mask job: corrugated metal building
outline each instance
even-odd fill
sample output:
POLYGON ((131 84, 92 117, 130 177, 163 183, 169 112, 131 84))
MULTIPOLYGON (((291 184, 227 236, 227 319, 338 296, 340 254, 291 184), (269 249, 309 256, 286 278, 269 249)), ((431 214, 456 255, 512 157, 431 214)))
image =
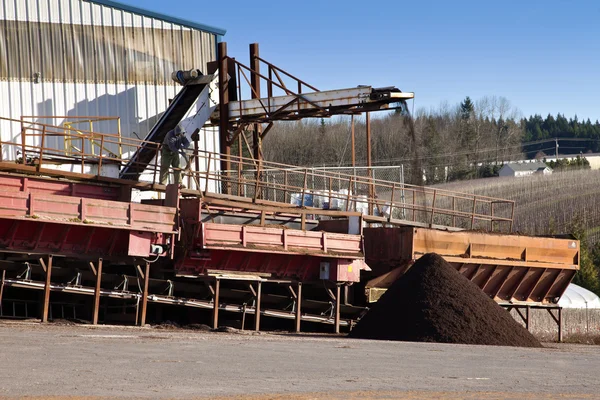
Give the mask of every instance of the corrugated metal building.
MULTIPOLYGON (((120 116, 122 136, 144 137, 179 89, 169 76, 174 70, 197 68, 206 71, 207 62, 215 60, 217 43, 225 31, 218 28, 182 20, 106 0, 0 0, 0 117, 18 119, 22 116, 33 116, 36 122, 60 125, 74 116, 120 116), (55 116, 68 118, 49 119, 44 116, 55 116)), ((20 140, 20 125, 0 120, 0 133, 2 141, 20 140)), ((213 131, 207 131, 203 140, 205 150, 218 151, 218 142, 213 131)), ((102 132, 116 132, 118 124, 114 121, 96 124, 93 129, 102 132)), ((5 159, 13 159, 16 154, 5 154, 5 159)), ((196 113, 194 106, 190 113, 196 113)))

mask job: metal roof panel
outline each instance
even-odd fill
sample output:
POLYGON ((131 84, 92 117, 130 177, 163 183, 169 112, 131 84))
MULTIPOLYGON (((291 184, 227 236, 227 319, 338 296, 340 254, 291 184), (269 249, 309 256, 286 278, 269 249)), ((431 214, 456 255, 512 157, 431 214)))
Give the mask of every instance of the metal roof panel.
POLYGON ((194 22, 147 10, 110 0, 84 0, 86 1, 134 13, 162 20, 181 25, 222 36, 226 34, 226 30, 221 28, 194 22))

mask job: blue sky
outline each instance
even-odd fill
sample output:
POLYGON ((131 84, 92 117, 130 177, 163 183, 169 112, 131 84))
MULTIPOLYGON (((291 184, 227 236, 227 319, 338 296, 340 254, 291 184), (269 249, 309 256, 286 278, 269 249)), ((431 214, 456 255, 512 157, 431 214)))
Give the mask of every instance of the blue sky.
POLYGON ((467 95, 474 99, 489 95, 504 96, 525 115, 536 113, 544 115, 560 112, 569 117, 576 114, 581 118, 600 119, 600 1, 535 0, 471 1, 364 1, 312 0, 296 1, 232 0, 222 3, 197 0, 118 0, 127 4, 227 29, 224 39, 228 44, 229 54, 246 63, 248 59, 248 43, 259 42, 262 57, 291 72, 322 90, 352 87, 361 84, 380 86, 394 85, 404 91, 415 91, 415 107, 436 107, 443 101, 458 103, 467 95))

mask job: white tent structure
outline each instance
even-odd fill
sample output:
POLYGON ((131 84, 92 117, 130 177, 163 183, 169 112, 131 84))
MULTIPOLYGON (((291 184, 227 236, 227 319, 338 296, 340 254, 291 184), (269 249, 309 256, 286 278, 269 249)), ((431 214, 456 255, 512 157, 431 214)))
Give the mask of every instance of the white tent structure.
POLYGON ((600 309, 600 297, 588 290, 572 283, 567 288, 565 292, 558 302, 558 305, 564 308, 593 309, 600 309))

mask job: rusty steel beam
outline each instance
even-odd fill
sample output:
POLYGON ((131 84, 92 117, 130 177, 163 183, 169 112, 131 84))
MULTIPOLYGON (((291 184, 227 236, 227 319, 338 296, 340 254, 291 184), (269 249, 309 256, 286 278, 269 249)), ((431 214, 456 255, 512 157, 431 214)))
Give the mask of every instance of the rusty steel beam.
POLYGON ((2 306, 3 294, 5 282, 5 278, 6 270, 2 270, 2 274, 0 284, 0 317, 2 314, 2 306))
POLYGON ((297 293, 296 297, 295 328, 295 332, 299 333, 300 331, 301 333, 301 312, 302 290, 302 282, 298 282, 297 293))
MULTIPOLYGON (((231 143, 229 139, 229 129, 230 125, 229 118, 229 83, 228 68, 227 45, 225 42, 220 42, 218 46, 219 76, 219 113, 221 117, 219 123, 219 134, 220 152, 225 158, 221 160, 221 170, 225 172, 227 179, 230 175, 231 165, 231 143)), ((224 190, 226 194, 231 194, 231 186, 228 178, 224 190)))
MULTIPOLYGON (((95 271, 96 278, 96 282, 94 294, 94 303, 92 323, 95 326, 98 322, 99 309, 100 301, 101 277, 102 277, 102 266, 103 260, 101 257, 98 261, 98 265, 95 271)), ((92 263, 89 264, 93 267, 92 263)))
POLYGON ((42 314, 41 322, 48 322, 48 315, 50 303, 49 304, 50 299, 51 283, 52 261, 53 258, 52 255, 49 255, 47 264, 45 267, 46 272, 46 276, 44 290, 44 300, 42 314))
POLYGON ((150 278, 149 271, 150 273, 150 263, 146 262, 145 268, 145 272, 143 282, 144 283, 143 287, 142 300, 142 306, 139 325, 144 326, 146 322, 147 307, 148 299, 148 286, 150 278))
MULTIPOLYGON (((259 99, 261 95, 260 68, 259 47, 258 43, 253 43, 249 45, 250 53, 251 82, 252 91, 251 89, 251 99, 259 99)), ((255 122, 253 132, 253 155, 255 160, 259 160, 262 159, 262 154, 261 125, 255 122)))
POLYGON ((257 283, 256 299, 255 316, 255 331, 259 332, 260 328, 261 304, 262 284, 259 280, 257 283))
MULTIPOLYGON (((369 185, 369 198, 373 199, 375 190, 374 189, 374 184, 372 180, 372 171, 371 167, 372 165, 372 149, 371 128, 370 113, 366 111, 366 134, 367 168, 368 166, 367 173, 370 184, 369 185)), ((369 215, 373 215, 374 211, 373 203, 370 200, 368 206, 369 215)))
POLYGON ((334 324, 335 332, 336 334, 340 333, 340 308, 341 288, 339 284, 337 286, 336 284, 335 305, 334 324))
POLYGON ((220 279, 218 278, 217 278, 215 280, 215 284, 213 300, 214 300, 213 307, 213 324, 212 322, 213 329, 218 329, 219 307, 220 283, 220 279))
POLYGON ((355 135, 355 126, 354 115, 351 115, 351 140, 352 160, 352 167, 356 167, 356 156, 355 135))

